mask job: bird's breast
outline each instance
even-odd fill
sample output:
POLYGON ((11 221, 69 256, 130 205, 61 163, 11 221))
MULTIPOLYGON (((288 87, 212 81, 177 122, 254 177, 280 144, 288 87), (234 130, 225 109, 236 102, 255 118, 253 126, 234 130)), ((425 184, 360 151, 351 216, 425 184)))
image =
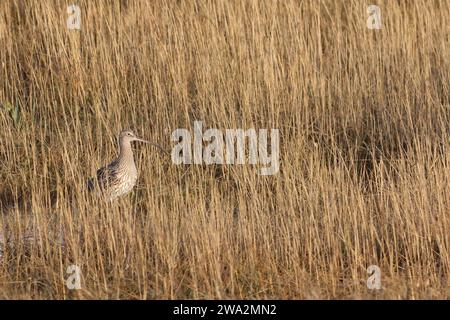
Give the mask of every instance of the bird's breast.
POLYGON ((119 169, 116 176, 115 182, 110 186, 108 194, 109 194, 109 199, 113 200, 114 199, 130 192, 136 184, 137 178, 137 171, 135 166, 127 166, 129 167, 119 169))

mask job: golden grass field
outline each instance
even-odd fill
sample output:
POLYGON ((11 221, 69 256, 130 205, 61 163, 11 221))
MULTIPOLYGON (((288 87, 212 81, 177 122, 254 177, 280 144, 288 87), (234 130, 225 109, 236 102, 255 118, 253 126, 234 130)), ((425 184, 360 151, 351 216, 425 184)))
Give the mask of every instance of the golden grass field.
POLYGON ((0 4, 0 227, 3 256, 0 260, 0 299, 420 299, 450 298, 450 77, 449 30, 450 12, 447 0, 375 1, 381 8, 382 30, 369 30, 366 25, 368 0, 329 1, 266 1, 246 0, 224 1, 124 1, 76 0, 81 9, 81 30, 67 30, 67 1, 47 0, 36 1, 2 0, 0 4), (177 128, 192 129, 194 120, 202 120, 205 128, 278 128, 280 132, 280 172, 274 176, 261 176, 257 165, 174 165, 169 157, 154 148, 139 144, 134 145, 139 174, 138 185, 131 194, 109 204, 87 194, 84 182, 117 154, 116 136, 123 128, 132 128, 136 134, 171 149, 170 133, 177 128), (81 290, 68 290, 66 267, 76 263, 82 271, 81 290), (368 265, 380 266, 382 289, 370 290, 366 285, 368 265))

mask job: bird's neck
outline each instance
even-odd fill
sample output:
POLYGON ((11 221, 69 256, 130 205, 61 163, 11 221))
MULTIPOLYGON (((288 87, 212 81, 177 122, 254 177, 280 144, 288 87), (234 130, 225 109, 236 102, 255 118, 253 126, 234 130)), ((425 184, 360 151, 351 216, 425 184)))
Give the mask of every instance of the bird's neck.
POLYGON ((119 144, 119 159, 124 160, 129 160, 134 161, 133 154, 131 147, 131 143, 130 142, 120 141, 119 144))

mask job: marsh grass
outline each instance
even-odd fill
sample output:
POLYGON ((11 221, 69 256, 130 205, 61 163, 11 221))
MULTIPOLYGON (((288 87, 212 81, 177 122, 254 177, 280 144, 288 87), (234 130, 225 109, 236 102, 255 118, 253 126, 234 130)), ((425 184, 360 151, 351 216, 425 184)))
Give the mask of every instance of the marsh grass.
POLYGON ((121 1, 77 1, 82 13, 81 31, 70 31, 66 27, 68 1, 28 1, 6 0, 0 2, 0 230, 6 243, 0 265, 0 298, 105 299, 243 298, 247 299, 374 298, 408 299, 449 297, 450 273, 449 238, 450 172, 449 168, 450 74, 448 23, 450 16, 447 1, 380 1, 383 30, 366 29, 367 1, 121 1), (117 133, 129 126, 139 135, 171 149, 170 133, 177 128, 192 128, 194 119, 203 121, 206 128, 279 128, 281 169, 275 176, 260 176, 258 166, 174 166, 168 157, 151 147, 135 146, 140 178, 135 192, 110 205, 91 198, 85 191, 85 180, 115 155, 117 133), (70 291, 65 287, 66 268, 73 263, 82 269, 82 290, 70 291), (383 289, 373 292, 366 287, 368 265, 380 266, 383 289), (16 122, 5 105, 17 106, 21 116, 16 122))

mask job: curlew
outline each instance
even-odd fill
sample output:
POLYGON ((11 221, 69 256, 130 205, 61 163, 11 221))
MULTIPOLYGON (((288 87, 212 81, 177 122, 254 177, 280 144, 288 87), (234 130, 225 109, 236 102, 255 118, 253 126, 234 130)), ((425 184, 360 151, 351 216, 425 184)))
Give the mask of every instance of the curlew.
POLYGON ((108 201, 111 201, 130 192, 136 184, 138 175, 131 146, 131 142, 136 141, 142 142, 153 145, 163 150, 160 146, 149 141, 138 138, 132 131, 127 129, 121 132, 118 139, 119 143, 119 155, 110 164, 97 170, 96 177, 90 178, 88 181, 88 191, 96 191, 102 197, 108 201))

